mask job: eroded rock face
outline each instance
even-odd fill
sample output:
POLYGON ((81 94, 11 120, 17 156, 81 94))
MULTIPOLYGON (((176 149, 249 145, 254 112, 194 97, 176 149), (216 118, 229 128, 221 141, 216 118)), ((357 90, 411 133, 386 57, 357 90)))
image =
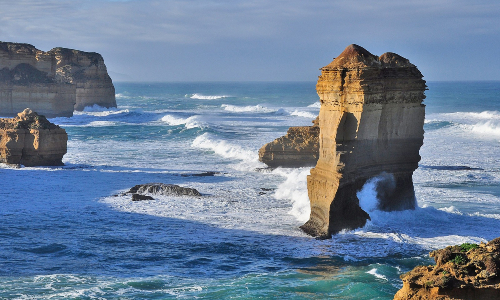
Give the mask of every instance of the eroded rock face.
POLYGON ((286 135, 275 140, 263 146, 259 151, 259 160, 271 167, 301 167, 314 166, 317 162, 319 155, 319 134, 320 130, 318 122, 318 119, 313 121, 314 126, 290 127, 286 135))
POLYGON ((116 107, 115 90, 100 54, 62 48, 55 48, 47 52, 43 52, 28 44, 0 42, 0 116, 14 116, 20 111, 28 107, 47 117, 71 117, 74 110, 82 110, 86 106, 91 106, 95 104, 105 107, 116 107))
POLYGON ((420 159, 419 150, 423 142, 423 130, 425 107, 422 103, 426 86, 418 69, 406 59, 394 53, 386 53, 378 57, 358 45, 350 45, 331 63, 321 69, 322 73, 317 82, 317 90, 321 104, 319 119, 320 132, 319 137, 320 148, 318 162, 308 178, 308 191, 311 207, 311 213, 309 221, 301 227, 307 234, 320 237, 327 237, 344 229, 352 229, 364 226, 370 215, 360 208, 356 193, 360 190, 367 180, 382 173, 391 175, 392 183, 384 181, 387 189, 381 188, 377 190, 380 199, 379 208, 385 210, 411 209, 415 207, 415 197, 413 188, 412 175, 420 159))
POLYGON ((486 244, 482 243, 480 245, 468 244, 463 244, 459 246, 453 246, 431 252, 430 256, 435 258, 436 266, 418 266, 411 271, 401 276, 403 283, 403 288, 396 293, 394 299, 398 300, 437 299, 447 300, 452 299, 500 299, 500 237, 486 244))
POLYGON ((54 166, 63 165, 62 159, 67 150, 67 135, 64 129, 49 122, 43 115, 39 115, 29 109, 25 109, 23 112, 19 113, 17 117, 10 119, 0 119, 0 162, 13 165, 38 166, 54 166))

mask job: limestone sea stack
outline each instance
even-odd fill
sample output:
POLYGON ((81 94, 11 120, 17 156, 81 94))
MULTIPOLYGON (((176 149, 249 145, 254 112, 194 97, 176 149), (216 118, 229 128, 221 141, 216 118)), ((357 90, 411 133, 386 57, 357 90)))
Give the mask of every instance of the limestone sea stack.
POLYGON ((486 244, 482 243, 478 245, 466 243, 461 245, 451 246, 431 252, 430 256, 435 258, 436 265, 432 266, 417 266, 411 271, 401 276, 403 283, 403 287, 396 294, 394 300, 413 300, 436 299, 444 300, 459 299, 465 300, 494 299, 500 299, 500 238, 496 238, 486 244))
POLYGON ((394 210, 413 209, 416 204, 412 178, 413 171, 417 168, 420 159, 419 150, 423 143, 425 107, 423 103, 426 84, 420 71, 406 59, 394 53, 386 53, 378 57, 357 45, 350 45, 328 65, 322 68, 316 87, 321 103, 319 118, 319 158, 308 179, 308 192, 311 208, 310 220, 300 227, 308 234, 319 237, 327 237, 344 229, 354 229, 364 226, 370 215, 359 206, 359 201, 356 194, 369 179, 384 174, 378 185, 377 194, 379 200, 378 209, 389 211, 394 210))
POLYGON ((54 124, 49 122, 43 115, 39 115, 29 109, 26 109, 14 118, 8 118, 0 119, 0 162, 13 165, 36 166, 56 166, 63 165, 62 159, 67 150, 67 142, 68 138, 65 130, 54 124))
POLYGON ((20 43, 0 42, 0 116, 14 116, 20 111, 28 107, 47 117, 72 117, 74 110, 82 110, 86 106, 92 106, 96 104, 105 107, 116 107, 115 90, 111 79, 108 74, 102 56, 97 53, 61 48, 55 48, 47 52, 36 49, 33 45, 20 43))
POLYGON ((313 122, 314 126, 290 127, 286 135, 275 140, 263 146, 259 151, 259 160, 271 167, 311 167, 315 165, 319 156, 319 134, 320 130, 318 122, 318 117, 313 122))

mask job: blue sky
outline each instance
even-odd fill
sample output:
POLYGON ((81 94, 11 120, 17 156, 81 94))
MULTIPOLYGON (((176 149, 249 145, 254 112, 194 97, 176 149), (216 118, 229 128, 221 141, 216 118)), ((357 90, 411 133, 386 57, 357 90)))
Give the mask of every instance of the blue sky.
POLYGON ((318 69, 326 65, 348 45, 354 43, 377 55, 387 52, 395 52, 407 58, 421 70, 426 80, 500 80, 500 0, 428 0, 414 1, 378 0, 321 1, 277 0, 229 0, 225 1, 197 0, 130 0, 126 1, 96 0, 0 0, 0 40, 29 43, 46 52, 54 47, 65 47, 102 53, 112 78, 140 81, 315 81, 320 73, 318 69))

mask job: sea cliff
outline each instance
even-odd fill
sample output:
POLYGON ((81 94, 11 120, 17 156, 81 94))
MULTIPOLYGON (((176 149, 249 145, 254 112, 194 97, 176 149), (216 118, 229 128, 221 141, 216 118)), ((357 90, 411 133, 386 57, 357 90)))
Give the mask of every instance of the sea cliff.
POLYGON ((108 74, 102 56, 97 53, 61 48, 55 48, 47 52, 42 51, 29 44, 0 42, 0 116, 13 116, 28 107, 47 117, 72 116, 74 110, 82 110, 87 106, 99 105, 105 107, 116 107, 115 90, 111 79, 108 74))
POLYGON ((385 174, 384 179, 379 181, 377 192, 380 202, 377 209, 386 210, 414 209, 416 203, 413 186, 412 175, 420 159, 419 150, 423 142, 423 130, 425 107, 422 103, 425 97, 424 93, 426 86, 419 70, 405 58, 393 53, 386 53, 378 57, 357 45, 350 45, 328 65, 322 68, 316 87, 321 103, 319 118, 319 158, 308 179, 308 192, 311 208, 310 218, 301 228, 308 234, 319 237, 327 237, 344 229, 355 229, 363 226, 369 218, 368 213, 361 209, 356 194, 368 179, 385 174))

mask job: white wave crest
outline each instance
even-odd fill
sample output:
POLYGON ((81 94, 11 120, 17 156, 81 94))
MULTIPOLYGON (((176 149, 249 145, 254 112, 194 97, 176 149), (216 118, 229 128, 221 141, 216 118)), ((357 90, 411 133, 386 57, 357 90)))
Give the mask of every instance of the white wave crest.
POLYGON ((321 103, 319 102, 315 102, 315 103, 308 105, 308 107, 313 108, 319 108, 321 107, 321 103))
POLYGON ((127 99, 130 98, 130 97, 120 93, 116 93, 118 94, 115 94, 115 98, 123 99, 127 99))
POLYGON ((387 281, 388 280, 386 276, 382 275, 377 272, 378 271, 377 268, 374 268, 370 270, 365 273, 370 274, 376 277, 377 278, 382 279, 387 281))
POLYGON ((300 111, 296 110, 292 112, 291 115, 303 117, 307 118, 314 119, 318 116, 314 114, 306 111, 300 111))
POLYGON ((184 125, 186 129, 190 129, 198 127, 199 128, 205 128, 204 124, 200 121, 198 116, 193 116, 186 118, 180 118, 170 115, 165 115, 161 120, 169 125, 174 126, 184 125))
POLYGON ((251 106, 238 106, 226 104, 222 104, 221 107, 225 109, 223 110, 234 112, 274 112, 274 110, 272 110, 263 106, 259 105, 251 106))
POLYGON ((203 95, 196 93, 190 96, 191 99, 208 100, 214 100, 229 97, 225 95, 203 95))
POLYGON ((131 112, 127 109, 118 110, 117 108, 107 108, 96 105, 92 106, 85 107, 83 111, 75 111, 74 114, 75 116, 88 115, 102 117, 113 115, 128 113, 131 112))
POLYGON ((217 140, 208 133, 204 133, 196 138, 192 143, 192 147, 202 149, 206 149, 210 150, 226 159, 233 159, 240 160, 241 164, 236 168, 239 169, 248 170, 252 170, 264 166, 264 164, 258 161, 258 155, 253 151, 244 148, 239 145, 235 145, 223 140, 217 140))
POLYGON ((287 178, 284 182, 279 185, 274 195, 275 199, 288 199, 292 201, 292 208, 290 212, 297 220, 304 223, 309 219, 310 213, 310 204, 307 189, 307 176, 310 175, 310 168, 286 169, 278 168, 272 172, 287 178))
POLYGON ((482 122, 472 125, 472 132, 479 135, 486 137, 492 137, 496 138, 500 137, 500 124, 499 120, 494 120, 496 121, 491 120, 493 121, 482 122))

